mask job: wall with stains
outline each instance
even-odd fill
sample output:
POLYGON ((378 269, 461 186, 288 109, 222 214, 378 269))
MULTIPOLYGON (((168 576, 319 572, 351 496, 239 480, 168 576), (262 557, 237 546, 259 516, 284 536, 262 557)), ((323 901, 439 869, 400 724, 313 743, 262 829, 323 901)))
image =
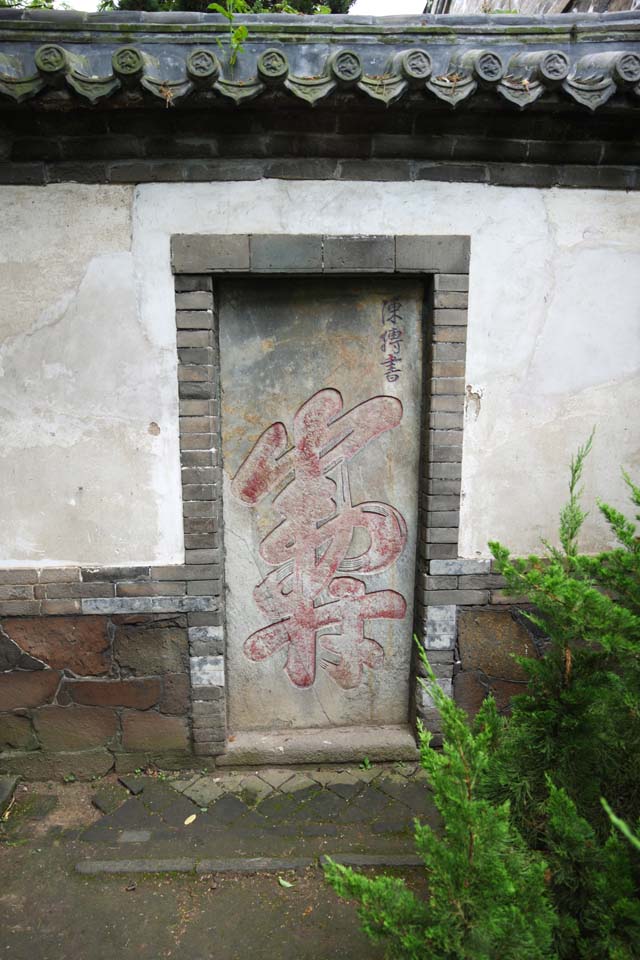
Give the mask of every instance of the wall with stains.
POLYGON ((175 325, 171 317, 142 316, 138 309, 136 267, 131 250, 131 186, 90 186, 71 184, 44 188, 0 187, 0 564, 5 567, 180 562, 182 555, 176 376, 175 325))
MULTIPOLYGON (((266 181, 151 185, 137 187, 64 185, 1 188, 0 309, 0 554, 2 566, 84 563, 176 562, 181 556, 174 310, 169 245, 173 233, 469 234, 472 238, 460 556, 487 557, 487 540, 496 536, 518 553, 538 549, 540 536, 553 536, 558 511, 565 498, 570 455, 596 426, 596 441, 585 475, 588 507, 598 495, 622 507, 627 502, 619 467, 640 476, 640 196, 620 192, 489 187, 481 184, 266 181)), ((606 542, 606 533, 593 508, 585 529, 585 548, 593 550, 606 542)))

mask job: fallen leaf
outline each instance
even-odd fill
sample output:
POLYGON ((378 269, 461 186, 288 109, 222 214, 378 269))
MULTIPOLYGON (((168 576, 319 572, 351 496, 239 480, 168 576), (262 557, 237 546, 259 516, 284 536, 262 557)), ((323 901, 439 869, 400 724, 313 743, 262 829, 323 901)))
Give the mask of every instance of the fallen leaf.
POLYGON ((280 886, 286 888, 290 888, 293 886, 293 882, 288 881, 281 877, 278 877, 278 882, 280 886))
POLYGON ((185 827, 191 824, 196 820, 197 816, 196 814, 192 814, 185 819, 184 823, 185 827))

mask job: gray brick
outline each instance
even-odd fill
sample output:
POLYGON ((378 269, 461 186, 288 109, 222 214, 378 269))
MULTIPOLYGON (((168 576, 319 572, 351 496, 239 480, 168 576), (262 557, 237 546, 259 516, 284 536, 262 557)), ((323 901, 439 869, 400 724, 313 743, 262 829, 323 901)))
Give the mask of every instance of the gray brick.
POLYGON ((203 728, 193 727, 193 732, 194 747, 202 743, 207 744, 215 739, 219 742, 225 736, 226 730, 226 724, 218 724, 211 727, 203 728))
MULTIPOLYGON (((212 348, 207 346, 198 348, 192 347, 182 347, 178 349, 178 357, 181 364, 197 364, 212 365, 214 357, 214 352, 212 348)), ((203 331, 195 331, 202 333, 203 331)))
POLYGON ((324 240, 324 270, 328 273, 346 273, 350 272, 379 273, 393 272, 395 268, 395 254, 393 237, 387 236, 368 236, 348 237, 326 236, 324 240))
POLYGON ((185 561, 188 566, 187 575, 189 574, 190 564, 200 565, 205 564, 210 568, 210 576, 215 576, 222 573, 222 568, 221 564, 222 558, 222 554, 220 549, 213 549, 209 550, 190 550, 185 552, 185 561))
POLYGON ((200 382, 180 381, 178 385, 178 393, 180 400, 189 399, 198 399, 209 400, 215 398, 218 389, 214 380, 200 382))
POLYGON ((355 180, 393 182, 408 181, 413 178, 413 165, 411 161, 399 159, 395 160, 378 160, 367 159, 363 160, 346 160, 338 163, 338 178, 344 180, 355 180))
MULTIPOLYGON (((199 692, 200 687, 196 687, 197 692, 194 695, 191 711, 194 725, 201 728, 211 726, 225 718, 226 706, 224 697, 219 697, 215 699, 206 700, 200 699, 199 692)), ((224 691, 224 684, 215 683, 213 686, 224 691)), ((207 660, 222 659, 220 658, 197 658, 207 660)))
POLYGON ((430 366, 432 377, 464 377, 465 373, 465 363, 461 361, 433 361, 430 366))
POLYGON ((213 513, 214 501, 185 501, 183 504, 183 517, 188 518, 204 518, 211 517, 215 514, 213 513))
POLYGON ((206 757, 209 756, 218 756, 223 754, 227 751, 227 746, 226 741, 195 743, 193 745, 193 751, 195 755, 206 757))
POLYGON ((463 438, 462 431, 460 430, 431 430, 429 436, 429 442, 434 446, 440 445, 445 446, 461 446, 463 438))
POLYGON ((210 533, 208 534, 187 534, 185 530, 184 543, 186 550, 217 549, 220 545, 220 538, 219 534, 210 533))
POLYGON ((431 665, 440 664, 452 666, 454 661, 454 649, 446 649, 444 650, 434 650, 428 654, 428 660, 431 665))
POLYGON ((458 552, 458 547, 457 543, 425 543, 424 547, 421 551, 421 555, 427 560, 434 559, 452 559, 456 557, 458 552))
POLYGON ((188 627, 188 638, 190 643, 196 641, 204 641, 218 645, 222 643, 224 638, 224 632, 222 626, 198 626, 198 627, 188 627))
POLYGON ((468 315, 466 310, 460 309, 435 309, 433 316, 433 322, 435 326, 461 326, 466 327, 468 323, 468 315))
POLYGON ((214 375, 214 366, 201 363, 195 364, 180 364, 178 367, 178 380, 181 382, 200 382, 212 380, 214 375))
POLYGON ((214 465, 214 452, 211 448, 207 450, 185 450, 181 452, 181 464, 184 466, 210 466, 214 465))
POLYGON ((450 510, 448 511, 435 511, 427 513, 427 525, 432 528, 441 527, 458 527, 459 523, 459 510, 450 510))
POLYGON ((208 291, 212 291, 212 278, 207 274, 197 275, 193 274, 187 275, 176 275, 174 279, 176 292, 208 291))
POLYGON ((30 616, 39 615, 41 607, 40 601, 22 600, 6 600, 0 602, 0 616, 30 616))
POLYGON ((192 450, 208 450, 212 448, 214 444, 214 435, 209 432, 204 434, 181 434, 179 440, 181 450, 189 451, 192 450))
POLYGON ((183 467, 181 471, 181 478, 183 486, 183 491, 186 486, 197 484, 212 484, 216 478, 218 472, 212 467, 183 467))
POLYGON ((429 567, 431 575, 453 575, 460 576, 474 574, 490 573, 490 561, 485 559, 456 559, 454 560, 432 560, 429 567))
POLYGON ((212 306, 212 294, 207 290, 195 290, 197 291, 177 292, 175 298, 176 308, 183 310, 210 310, 212 306))
POLYGON ((462 576, 458 578, 458 589, 491 589, 493 590, 506 588, 506 582, 504 578, 497 574, 480 574, 476 575, 462 576))
POLYGON ((396 237, 396 258, 397 270, 403 272, 424 272, 467 273, 469 269, 469 237, 452 235, 435 237, 401 236, 396 237))
POLYGON ((192 348, 197 349, 211 347, 213 334, 211 329, 187 329, 185 330, 177 330, 176 335, 177 346, 179 349, 186 348, 192 348))
POLYGON ((34 569, 5 569, 0 571, 0 584, 36 584, 39 580, 39 571, 34 569))
POLYGON ((434 278, 434 289, 437 291, 468 291, 469 287, 469 278, 468 274, 455 274, 437 273, 434 278))
POLYGON ((176 310, 176 325, 179 330, 200 330, 211 329, 213 326, 213 313, 210 311, 196 311, 176 310))
POLYGON ((78 599, 68 599, 64 600, 43 600, 41 606, 41 614, 54 616, 57 615, 72 615, 81 613, 81 601, 78 599))
POLYGON ((432 479, 428 481, 427 490, 430 495, 460 495, 461 485, 460 480, 444 479, 432 479))
POLYGON ((212 428, 211 425, 212 418, 208 415, 201 416, 181 416, 179 419, 179 431, 184 434, 193 433, 210 433, 212 428))
POLYGON ((432 396, 438 396, 444 394, 448 396, 464 396, 465 392, 465 377, 435 377, 430 382, 432 396))
POLYGON ((463 395, 435 395, 430 398, 430 410, 433 412, 458 412, 462 413, 464 410, 464 399, 463 395))
POLYGON ((120 597, 169 596, 181 596, 186 594, 186 581, 164 581, 159 583, 146 582, 120 583, 116 584, 116 595, 120 597))
POLYGON ((179 415, 189 417, 212 416, 215 412, 215 402, 211 400, 183 400, 179 402, 179 415))
POLYGON ((490 593, 486 590, 457 590, 455 591, 423 591, 423 602, 427 604, 434 603, 440 603, 462 605, 484 605, 488 603, 490 593))
POLYGON ((0 600, 34 600, 34 585, 6 585, 4 586, 0 586, 0 600))
POLYGON ((187 586, 187 594, 195 596, 205 596, 220 597, 222 592, 222 582, 220 578, 208 580, 198 580, 190 581, 187 586))
POLYGON ((131 581, 141 581, 149 579, 150 569, 147 565, 146 567, 101 567, 81 568, 81 576, 83 582, 104 581, 118 581, 122 580, 131 581))
POLYGON ((78 582, 80 579, 80 567, 66 567, 62 568, 44 568, 39 571, 39 579, 41 583, 65 583, 78 582))
POLYGON ((198 686, 197 690, 198 702, 211 701, 216 701, 225 700, 226 691, 224 687, 220 686, 198 686))
POLYGON ((428 467, 428 477, 438 479, 460 479, 461 475, 461 464, 456 462, 429 462, 428 467))
MULTIPOLYGON (((221 656, 207 656, 203 657, 190 657, 190 671, 192 686, 196 688, 199 686, 224 686, 225 680, 224 658, 221 656)), ((198 699, 196 693, 194 700, 198 699)))
POLYGON ((435 577, 427 575, 423 575, 421 578, 421 585, 423 590, 456 590, 458 586, 458 578, 454 577, 435 577))
POLYGON ((464 362, 466 354, 466 344, 458 342, 436 342, 432 344, 432 356, 434 362, 451 361, 464 362))
POLYGON ((454 326, 442 325, 434 328, 433 338, 435 342, 455 342, 462 343, 466 342, 467 336, 467 328, 462 326, 454 326))
POLYGON ((173 565, 161 567, 155 567, 151 568, 152 574, 152 578, 159 581, 170 581, 190 579, 211 579, 214 568, 211 564, 200 565, 196 564, 190 565, 173 565))
POLYGON ((223 623, 223 616, 219 604, 212 610, 205 613, 188 613, 187 620, 189 627, 196 626, 221 626, 223 623))
POLYGON ((436 292, 434 296, 434 306, 436 310, 443 309, 448 309, 465 310, 468 306, 468 294, 465 292, 436 292))
POLYGON ((195 501, 193 500, 210 501, 216 499, 218 495, 218 490, 215 484, 183 484, 182 491, 184 501, 195 501))
POLYGON ((426 541, 430 543, 444 543, 457 544, 458 540, 458 527, 450 527, 448 528, 431 528, 426 531, 426 541))
POLYGON ((436 378, 431 380, 431 387, 432 395, 454 395, 463 396, 465 393, 465 379, 461 377, 459 378, 436 378))
POLYGON ((212 610, 215 606, 215 602, 209 597, 140 597, 130 598, 82 599, 81 604, 82 614, 119 614, 142 613, 181 613, 212 610))
POLYGON ((217 525, 215 520, 212 516, 208 518, 187 518, 183 519, 183 526, 185 533, 198 534, 212 533, 217 532, 217 525))
POLYGON ((437 412, 429 414, 429 427, 435 429, 458 428, 462 429, 464 422, 464 418, 462 413, 437 412))
POLYGON ((201 236, 173 235, 171 245, 172 264, 175 273, 198 273, 238 271, 249 272, 250 266, 249 235, 227 235, 205 235, 201 236))
POLYGON ((114 595, 115 589, 114 583, 110 582, 101 582, 98 581, 90 583, 54 583, 46 585, 46 599, 66 599, 92 597, 110 597, 114 595))
POLYGON ((425 498, 426 504, 427 512, 446 511, 452 510, 459 514, 459 497, 452 495, 442 495, 440 496, 429 496, 425 498))
POLYGON ((255 235, 250 238, 251 271, 256 272, 280 272, 285 271, 289 273, 302 272, 322 272, 323 262, 323 235, 276 235, 255 235))
POLYGON ((431 459, 438 462, 462 462, 462 447, 457 445, 453 446, 449 446, 429 445, 428 454, 431 459))

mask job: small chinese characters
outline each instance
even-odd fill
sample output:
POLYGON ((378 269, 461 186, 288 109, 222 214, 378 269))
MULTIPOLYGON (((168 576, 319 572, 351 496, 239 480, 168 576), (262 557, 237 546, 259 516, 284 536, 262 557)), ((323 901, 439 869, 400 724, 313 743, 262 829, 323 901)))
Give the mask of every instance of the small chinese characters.
POLYGON ((381 364, 385 369, 385 378, 390 384, 400 380, 402 355, 403 331, 402 327, 403 319, 401 312, 402 308, 401 302, 396 298, 383 301, 381 319, 384 332, 380 336, 381 350, 384 356, 381 364))

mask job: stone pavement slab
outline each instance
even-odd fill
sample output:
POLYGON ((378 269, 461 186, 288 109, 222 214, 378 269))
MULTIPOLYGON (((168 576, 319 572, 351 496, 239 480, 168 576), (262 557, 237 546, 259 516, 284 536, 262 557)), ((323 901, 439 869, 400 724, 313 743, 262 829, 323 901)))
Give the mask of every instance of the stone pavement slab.
POLYGON ((420 771, 394 764, 367 766, 341 766, 280 770, 266 768, 172 777, 153 773, 118 782, 115 778, 97 784, 92 795, 94 805, 107 795, 102 817, 78 829, 81 854, 78 862, 121 862, 133 860, 158 863, 186 859, 197 868, 205 861, 256 861, 266 858, 276 861, 302 857, 314 861, 335 851, 354 856, 403 857, 415 855, 413 835, 416 815, 436 825, 438 818, 420 771))

